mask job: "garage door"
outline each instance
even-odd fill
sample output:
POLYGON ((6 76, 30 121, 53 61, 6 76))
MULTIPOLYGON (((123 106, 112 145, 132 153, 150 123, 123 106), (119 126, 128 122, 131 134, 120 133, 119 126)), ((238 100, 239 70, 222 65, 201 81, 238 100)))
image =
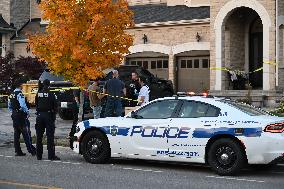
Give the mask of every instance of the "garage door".
POLYGON ((143 67, 151 72, 151 73, 159 78, 168 79, 169 72, 168 71, 168 59, 166 58, 132 58, 127 62, 131 65, 138 65, 142 67, 143 67))
POLYGON ((183 91, 192 92, 202 92, 205 90, 209 90, 210 80, 210 72, 209 68, 210 66, 209 57, 182 57, 178 58, 178 91, 183 92, 183 91))

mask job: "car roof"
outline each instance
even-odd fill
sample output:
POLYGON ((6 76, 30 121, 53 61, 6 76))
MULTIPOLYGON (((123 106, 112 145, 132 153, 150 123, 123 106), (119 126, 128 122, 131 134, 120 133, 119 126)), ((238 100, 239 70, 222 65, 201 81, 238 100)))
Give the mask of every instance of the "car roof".
POLYGON ((173 96, 174 97, 169 97, 159 98, 155 100, 161 100, 174 99, 187 100, 191 100, 205 102, 209 103, 212 102, 220 102, 218 101, 225 99, 223 98, 214 97, 198 96, 183 96, 179 97, 173 96))

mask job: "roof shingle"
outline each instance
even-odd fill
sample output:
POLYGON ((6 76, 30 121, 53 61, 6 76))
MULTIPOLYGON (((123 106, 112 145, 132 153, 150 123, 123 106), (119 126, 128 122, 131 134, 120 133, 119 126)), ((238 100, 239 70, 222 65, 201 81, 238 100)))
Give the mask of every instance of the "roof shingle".
POLYGON ((128 7, 134 12, 134 18, 135 24, 146 23, 164 22, 171 21, 189 20, 198 19, 203 19, 210 18, 210 7, 188 7, 184 5, 172 6, 168 6, 165 4, 161 4, 157 5, 144 5, 132 6, 128 7))

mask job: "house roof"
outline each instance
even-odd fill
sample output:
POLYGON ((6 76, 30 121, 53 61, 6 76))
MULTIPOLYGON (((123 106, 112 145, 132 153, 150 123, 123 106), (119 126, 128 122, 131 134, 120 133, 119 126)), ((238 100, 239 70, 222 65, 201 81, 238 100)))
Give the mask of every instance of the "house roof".
POLYGON ((188 7, 184 5, 172 6, 168 6, 165 4, 160 4, 156 5, 144 5, 132 6, 128 7, 134 12, 134 18, 135 24, 146 23, 164 22, 171 21, 189 20, 210 18, 210 8, 209 6, 199 7, 188 7))
POLYGON ((9 25, 4 19, 1 13, 0 15, 0 29, 9 30, 15 30, 15 28, 14 27, 9 25))
POLYGON ((44 32, 45 28, 46 27, 41 26, 40 21, 41 23, 41 19, 39 18, 34 19, 30 20, 24 24, 17 32, 17 36, 16 34, 11 37, 12 40, 23 40, 27 39, 27 35, 32 34, 34 34, 40 32, 44 32))
MULTIPOLYGON (((131 6, 128 8, 134 12, 134 18, 135 24, 148 23, 162 22, 175 21, 187 20, 202 19, 210 18, 210 7, 188 7, 183 5, 173 6, 168 6, 165 4, 160 4, 156 5, 154 4, 152 5, 143 5, 131 6)), ((27 34, 33 34, 37 32, 45 32, 45 26, 40 25, 41 19, 37 18, 27 22, 20 30, 18 30, 17 36, 15 35, 10 38, 13 40, 23 40, 27 39, 27 34)), ((0 22, 1 24, 1 19, 0 22)))

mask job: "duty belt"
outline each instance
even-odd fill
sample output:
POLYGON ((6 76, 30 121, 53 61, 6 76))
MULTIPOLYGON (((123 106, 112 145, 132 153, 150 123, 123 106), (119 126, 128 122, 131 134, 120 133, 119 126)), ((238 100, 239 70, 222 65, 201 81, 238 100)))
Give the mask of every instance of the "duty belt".
POLYGON ((47 111, 37 111, 40 113, 54 113, 54 111, 49 110, 47 111))

